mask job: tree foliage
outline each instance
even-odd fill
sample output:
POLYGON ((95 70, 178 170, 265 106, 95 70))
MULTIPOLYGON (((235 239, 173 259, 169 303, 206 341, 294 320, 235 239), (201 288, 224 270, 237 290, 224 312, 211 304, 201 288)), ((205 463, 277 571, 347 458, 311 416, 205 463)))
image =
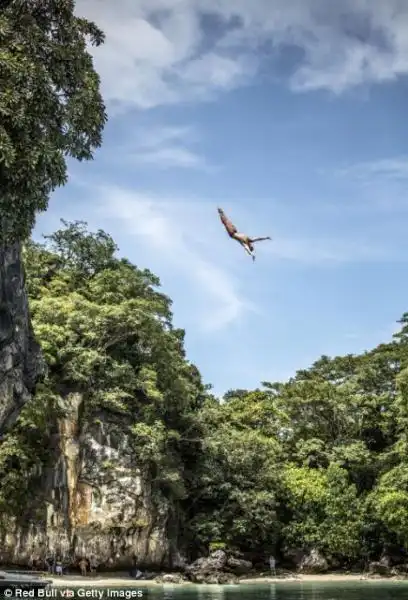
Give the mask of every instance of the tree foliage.
MULTIPOLYGON (((27 242, 24 252, 33 325, 48 364, 48 375, 0 445, 0 523, 14 516, 35 520, 32 505, 41 506, 42 474, 55 460, 54 438, 60 420, 66 413, 72 393, 82 397, 81 426, 85 431, 102 419, 115 445, 151 486, 154 502, 165 502, 175 528, 192 553, 225 546, 257 554, 272 552, 284 555, 292 549, 307 551, 315 549, 345 565, 393 549, 402 557, 408 547, 408 466, 407 457, 408 381, 408 315, 401 318, 401 330, 390 342, 358 356, 322 357, 286 382, 264 382, 258 390, 231 389, 220 403, 202 381, 198 369, 187 360, 184 348, 184 332, 173 325, 170 299, 161 291, 158 277, 120 257, 115 242, 105 231, 90 232, 84 222, 65 223, 42 243, 27 242)), ((113 467, 108 460, 96 466, 108 476, 113 467)))
POLYGON ((391 341, 361 355, 330 358, 324 355, 308 369, 299 371, 287 383, 263 382, 263 388, 255 391, 229 390, 222 405, 206 404, 202 410, 206 422, 207 444, 201 473, 197 476, 198 485, 193 525, 202 542, 215 538, 242 549, 268 552, 272 546, 283 555, 293 549, 306 551, 317 549, 338 562, 350 563, 393 550, 403 558, 408 542, 406 511, 408 499, 407 475, 408 359, 408 315, 403 315, 401 331, 391 341), (243 479, 248 482, 248 493, 253 499, 238 513, 236 500, 246 488, 243 479), (257 513, 261 503, 268 509, 257 513), (262 527, 257 529, 257 514, 262 527), (245 453, 245 462, 239 459, 245 453))
POLYGON ((71 157, 80 160, 90 160, 94 149, 100 146, 102 132, 106 119, 105 109, 99 90, 99 77, 94 70, 91 56, 87 49, 87 44, 100 45, 105 37, 94 23, 74 15, 75 0, 18 0, 2 2, 0 16, 0 172, 1 192, 0 197, 1 235, 8 240, 25 238, 30 232, 35 220, 35 212, 45 210, 52 190, 67 182, 66 158, 71 157))
POLYGON ((80 427, 85 430, 103 416, 117 447, 126 436, 131 461, 152 484, 157 497, 178 500, 186 496, 195 455, 201 444, 199 423, 193 410, 199 408, 205 391, 196 368, 185 359, 183 345, 184 332, 173 327, 170 299, 158 291, 159 280, 147 270, 141 270, 126 260, 116 257, 116 246, 110 236, 101 231, 89 233, 84 223, 63 223, 63 227, 45 240, 44 244, 29 242, 24 249, 29 297, 35 334, 40 342, 48 365, 48 377, 38 389, 35 399, 24 408, 16 426, 0 447, 0 500, 13 511, 17 505, 22 511, 21 501, 31 502, 39 487, 31 486, 32 492, 22 496, 17 504, 13 491, 18 478, 24 491, 38 465, 45 467, 53 456, 52 436, 57 430, 58 419, 66 414, 73 393, 83 397, 80 427))

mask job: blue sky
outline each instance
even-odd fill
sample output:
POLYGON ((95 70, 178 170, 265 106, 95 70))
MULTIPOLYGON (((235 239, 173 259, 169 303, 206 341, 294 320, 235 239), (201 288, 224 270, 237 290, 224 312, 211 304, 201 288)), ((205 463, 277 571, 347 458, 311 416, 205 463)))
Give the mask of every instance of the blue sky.
POLYGON ((408 128, 406 117, 408 58, 408 6, 401 0, 349 0, 339 3, 321 0, 136 0, 78 0, 77 13, 95 20, 108 36, 104 47, 93 50, 110 116, 102 147, 91 164, 71 164, 69 185, 53 194, 48 211, 38 217, 35 238, 57 229, 60 218, 87 221, 91 229, 103 228, 113 236, 124 256, 159 275, 164 292, 172 297, 175 324, 186 329, 187 354, 219 395, 231 388, 254 388, 261 382, 286 379, 324 354, 358 353, 390 338, 402 313, 407 309, 408 238, 407 233, 408 128), (259 244, 255 264, 226 234, 218 220, 216 207, 221 205, 240 229, 252 235, 272 235, 273 241, 259 244))

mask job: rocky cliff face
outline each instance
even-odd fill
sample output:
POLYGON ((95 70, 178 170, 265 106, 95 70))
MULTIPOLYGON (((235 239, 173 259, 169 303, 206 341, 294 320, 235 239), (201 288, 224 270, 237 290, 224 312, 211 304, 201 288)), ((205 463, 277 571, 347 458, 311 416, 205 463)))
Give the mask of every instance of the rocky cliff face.
MULTIPOLYGON (((18 518, 21 509, 16 510, 16 519, 0 523, 0 562, 26 564, 31 555, 44 558, 47 553, 62 553, 67 561, 79 556, 95 554, 99 561, 117 568, 128 566, 134 553, 138 558, 139 563, 148 566, 177 566, 179 559, 173 543, 175 523, 170 517, 172 507, 161 497, 160 502, 153 491, 151 481, 133 463, 133 454, 127 451, 128 440, 123 432, 126 428, 121 416, 118 423, 112 425, 112 415, 102 412, 84 416, 84 400, 80 393, 68 393, 61 401, 64 417, 53 423, 54 431, 50 448, 52 455, 49 466, 35 476, 42 479, 41 489, 33 493, 34 505, 26 508, 25 514, 18 518)), ((21 245, 16 243, 7 247, 0 247, 0 435, 14 423, 25 403, 32 397, 37 383, 46 371, 40 348, 34 339, 24 282, 24 270, 21 258, 21 245)))
POLYGON ((21 244, 17 242, 11 245, 0 247, 0 435, 15 421, 21 409, 31 396, 35 388, 36 383, 45 369, 39 346, 35 341, 31 325, 26 292, 24 282, 24 272, 21 257, 21 244))
POLYGON ((53 443, 55 455, 52 465, 44 476, 45 502, 41 508, 43 516, 41 520, 26 527, 18 522, 6 530, 0 540, 3 562, 25 564, 31 554, 42 558, 48 553, 61 553, 68 562, 78 557, 94 555, 100 563, 116 568, 129 567, 133 554, 136 554, 139 564, 152 567, 177 566, 179 559, 168 536, 168 525, 171 508, 162 498, 159 503, 155 498, 151 485, 132 461, 127 450, 128 439, 109 425, 109 416, 102 411, 91 418, 81 418, 84 409, 82 395, 74 393, 67 396, 65 403, 65 417, 58 422, 58 430, 53 443))

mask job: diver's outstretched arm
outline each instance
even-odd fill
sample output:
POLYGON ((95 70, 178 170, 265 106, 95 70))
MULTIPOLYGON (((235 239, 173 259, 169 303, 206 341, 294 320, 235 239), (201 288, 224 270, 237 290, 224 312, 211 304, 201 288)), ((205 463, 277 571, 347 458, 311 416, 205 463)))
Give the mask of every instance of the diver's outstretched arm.
POLYGON ((219 208, 218 207, 218 211, 221 221, 230 237, 234 237, 234 236, 238 231, 236 227, 226 216, 223 210, 219 208))

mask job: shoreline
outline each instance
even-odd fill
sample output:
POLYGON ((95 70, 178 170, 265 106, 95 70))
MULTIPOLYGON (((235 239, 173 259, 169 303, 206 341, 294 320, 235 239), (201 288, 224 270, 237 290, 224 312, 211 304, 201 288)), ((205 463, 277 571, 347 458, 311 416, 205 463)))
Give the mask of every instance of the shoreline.
MULTIPOLYGON (((149 580, 139 580, 123 575, 110 575, 100 575, 84 577, 78 575, 70 575, 43 577, 51 582, 52 587, 58 588, 65 587, 101 588, 118 587, 134 588, 168 586, 178 586, 213 585, 215 584, 196 584, 188 581, 184 581, 180 583, 173 583, 159 582, 153 579, 149 580)), ((283 577, 274 577, 264 576, 242 579, 235 585, 257 585, 277 583, 312 583, 335 582, 356 582, 361 581, 373 583, 398 582, 404 582, 408 583, 408 577, 401 576, 387 577, 369 577, 362 573, 358 574, 349 574, 327 573, 329 574, 303 575, 293 574, 293 576, 283 577)))

